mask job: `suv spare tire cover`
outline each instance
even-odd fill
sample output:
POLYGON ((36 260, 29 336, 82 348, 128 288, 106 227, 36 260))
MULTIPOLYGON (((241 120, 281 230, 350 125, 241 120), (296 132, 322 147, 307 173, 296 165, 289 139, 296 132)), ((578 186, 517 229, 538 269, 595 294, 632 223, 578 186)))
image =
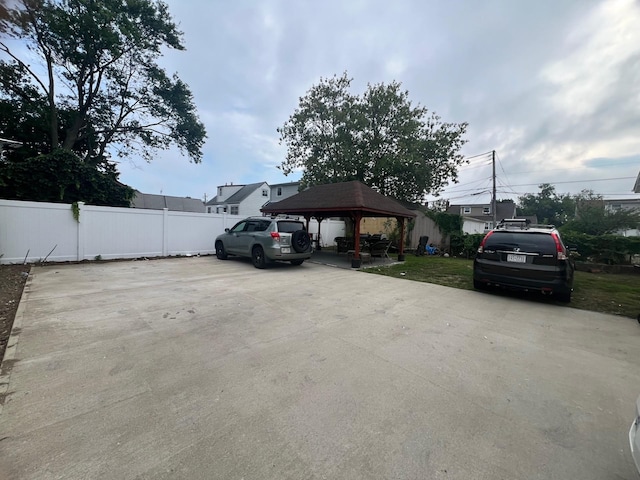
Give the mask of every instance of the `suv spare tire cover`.
POLYGON ((310 245, 310 240, 309 236, 306 231, 302 230, 296 230, 292 235, 291 239, 293 248, 296 252, 301 253, 305 252, 309 249, 310 245))

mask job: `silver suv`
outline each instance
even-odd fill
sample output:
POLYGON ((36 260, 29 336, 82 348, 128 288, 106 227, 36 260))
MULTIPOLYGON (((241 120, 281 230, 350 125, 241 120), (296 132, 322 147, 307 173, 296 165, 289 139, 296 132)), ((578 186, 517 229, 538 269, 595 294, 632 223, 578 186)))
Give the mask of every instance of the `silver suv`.
POLYGON ((302 222, 298 220, 261 217, 251 217, 241 221, 217 237, 215 241, 216 257, 221 260, 226 260, 229 254, 251 258, 254 267, 262 269, 270 262, 277 261, 288 261, 293 265, 300 265, 311 256, 311 243, 310 238, 302 222))

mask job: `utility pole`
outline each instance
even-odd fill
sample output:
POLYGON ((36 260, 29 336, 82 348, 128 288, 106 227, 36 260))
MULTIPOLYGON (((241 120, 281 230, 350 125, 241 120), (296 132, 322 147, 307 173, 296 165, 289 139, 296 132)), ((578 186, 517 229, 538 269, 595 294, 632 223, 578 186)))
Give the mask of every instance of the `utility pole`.
POLYGON ((495 150, 492 150, 492 158, 493 176, 492 174, 493 180, 492 205, 493 227, 495 229, 497 224, 496 199, 496 175, 495 154, 495 150))

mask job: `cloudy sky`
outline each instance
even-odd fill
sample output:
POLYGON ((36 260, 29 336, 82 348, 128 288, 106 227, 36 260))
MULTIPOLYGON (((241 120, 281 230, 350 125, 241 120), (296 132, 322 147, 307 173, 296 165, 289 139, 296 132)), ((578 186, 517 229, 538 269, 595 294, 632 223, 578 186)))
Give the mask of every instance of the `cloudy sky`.
POLYGON ((400 81, 412 100, 439 114, 445 122, 469 122, 464 154, 473 158, 460 172, 459 184, 453 184, 441 195, 455 203, 488 202, 491 183, 490 155, 476 156, 493 150, 497 152, 498 199, 536 191, 540 182, 554 183, 558 192, 575 193, 587 187, 610 198, 632 198, 631 189, 640 169, 640 8, 639 0, 540 0, 533 2, 506 0, 394 0, 326 0, 321 2, 285 0, 167 0, 171 13, 183 32, 187 51, 167 53, 163 65, 189 84, 208 134, 202 164, 193 164, 176 152, 165 152, 150 164, 139 161, 120 164, 122 181, 146 193, 212 198, 217 185, 297 181, 301 175, 284 176, 277 168, 286 155, 275 130, 285 122, 307 90, 321 78, 347 72, 353 79, 353 93, 361 94, 369 83, 400 81))

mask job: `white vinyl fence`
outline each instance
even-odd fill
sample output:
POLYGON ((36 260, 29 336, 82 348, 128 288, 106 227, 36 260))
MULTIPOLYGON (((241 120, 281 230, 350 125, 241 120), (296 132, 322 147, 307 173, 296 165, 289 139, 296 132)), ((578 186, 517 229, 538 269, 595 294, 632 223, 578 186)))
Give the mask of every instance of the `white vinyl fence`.
MULTIPOLYGON (((214 238, 242 218, 236 215, 181 212, 141 209, 90 206, 80 203, 78 221, 74 217, 71 205, 50 203, 0 200, 0 263, 6 264, 45 261, 75 261, 101 259, 111 259, 206 254, 214 254, 214 238)), ((322 246, 332 245, 334 237, 344 235, 344 222, 329 220, 322 222, 321 230, 322 246)), ((317 233, 317 223, 313 219, 308 229, 313 233, 317 233)))
POLYGON ((239 220, 239 216, 126 208, 102 207, 81 204, 77 222, 70 204, 62 204, 0 200, 0 263, 16 263, 44 261, 73 261, 101 259, 131 258, 214 253, 214 238, 239 220))

